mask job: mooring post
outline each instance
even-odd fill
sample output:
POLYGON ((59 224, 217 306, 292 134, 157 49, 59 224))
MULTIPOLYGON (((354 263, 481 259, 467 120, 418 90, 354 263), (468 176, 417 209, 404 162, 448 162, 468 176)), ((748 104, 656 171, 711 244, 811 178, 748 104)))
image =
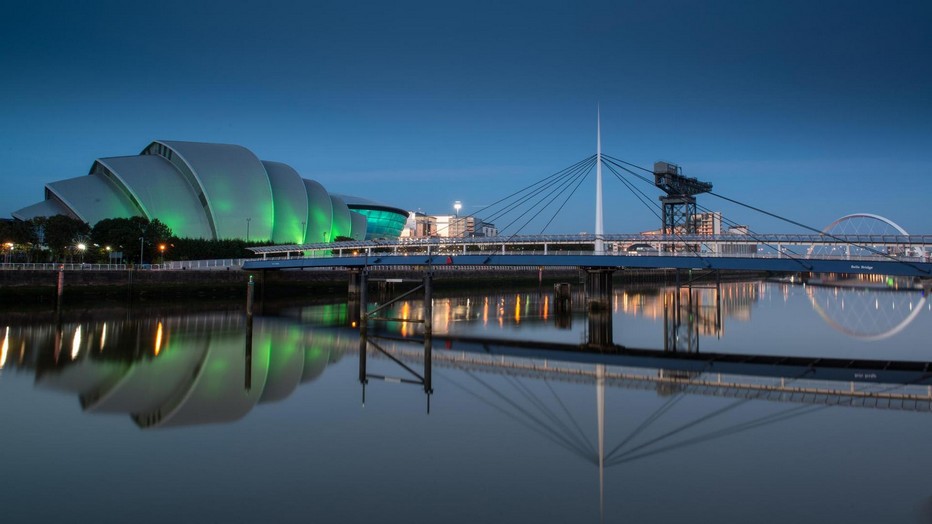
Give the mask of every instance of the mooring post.
POLYGON ((246 391, 251 391, 252 375, 253 339, 253 307, 255 283, 251 274, 247 286, 246 315, 245 350, 244 359, 245 363, 244 386, 246 391))
POLYGON ((432 365, 432 271, 427 271, 424 278, 424 390, 428 395, 432 393, 432 372, 431 374, 432 365))
POLYGON ((721 299, 721 272, 716 270, 716 313, 717 333, 718 337, 721 337, 723 326, 723 319, 721 299))
POLYGON ((368 272, 365 268, 358 272, 358 291, 359 307, 360 329, 360 333, 364 334, 367 332, 368 320, 368 309, 367 305, 368 299, 368 272))
POLYGON ((254 280, 253 275, 249 275, 249 278, 247 286, 247 290, 246 309, 247 319, 251 320, 253 313, 253 309, 255 289, 255 284, 254 280))
POLYGON ((366 385, 368 381, 367 372, 367 354, 368 344, 366 331, 361 327, 359 339, 359 381, 362 386, 362 406, 365 406, 366 385))
POLYGON ((57 309, 61 309, 63 297, 64 277, 64 265, 61 265, 58 272, 57 281, 57 309))

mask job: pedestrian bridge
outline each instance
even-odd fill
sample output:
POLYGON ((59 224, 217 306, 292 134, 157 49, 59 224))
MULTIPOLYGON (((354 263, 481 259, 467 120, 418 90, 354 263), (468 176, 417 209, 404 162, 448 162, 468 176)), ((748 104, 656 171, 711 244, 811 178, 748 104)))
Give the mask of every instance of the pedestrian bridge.
POLYGON ((374 267, 449 266, 467 268, 512 266, 569 267, 599 269, 651 268, 748 271, 874 274, 927 278, 932 277, 932 235, 754 235, 679 235, 672 237, 638 234, 608 234, 604 235, 537 235, 533 236, 452 238, 422 238, 385 241, 359 241, 255 247, 250 249, 262 258, 245 262, 243 268, 249 270, 273 270, 340 267, 360 269, 374 267), (870 247, 854 256, 849 249, 852 245, 870 247), (604 246, 601 252, 597 251, 598 240, 604 246))

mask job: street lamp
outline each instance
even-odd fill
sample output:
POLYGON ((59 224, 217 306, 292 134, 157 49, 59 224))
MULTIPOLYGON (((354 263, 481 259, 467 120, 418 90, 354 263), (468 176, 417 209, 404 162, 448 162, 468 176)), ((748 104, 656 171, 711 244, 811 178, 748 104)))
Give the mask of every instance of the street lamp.
POLYGON ((246 242, 249 242, 249 230, 250 226, 251 218, 246 218, 246 242))
POLYGON ((140 266, 142 266, 144 262, 143 251, 144 236, 140 236, 139 238, 140 244, 140 266))
POLYGON ((84 253, 86 249, 86 244, 82 243, 78 243, 76 247, 80 254, 80 259, 82 265, 84 261, 84 253))
POLYGON ((164 264, 164 254, 166 249, 166 245, 164 243, 159 245, 160 256, 161 258, 161 263, 164 264))
POLYGON ((4 244, 4 246, 7 250, 6 257, 6 263, 10 263, 12 255, 12 252, 14 248, 14 244, 12 242, 8 242, 4 244))
POLYGON ((454 207, 457 218, 458 218, 459 211, 462 209, 462 205, 461 201, 455 201, 453 207, 454 207))

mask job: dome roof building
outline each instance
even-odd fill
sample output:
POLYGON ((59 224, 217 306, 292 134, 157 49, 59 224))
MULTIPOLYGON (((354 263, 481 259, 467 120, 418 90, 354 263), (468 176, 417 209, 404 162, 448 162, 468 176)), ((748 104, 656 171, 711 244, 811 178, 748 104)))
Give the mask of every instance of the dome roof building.
MULTIPOLYGON (((45 200, 11 213, 15 219, 24 220, 61 214, 81 220, 92 226, 103 219, 139 217, 161 220, 179 237, 215 239, 240 239, 287 244, 330 242, 339 236, 363 240, 373 228, 366 219, 368 207, 357 211, 354 204, 364 199, 342 195, 332 195, 318 182, 303 178, 288 164, 261 160, 246 148, 237 145, 159 140, 152 142, 139 155, 102 158, 95 161, 88 175, 45 184, 45 200)), ((402 222, 408 213, 398 208, 370 203, 390 215, 397 214, 402 222)), ((376 229, 380 238, 391 236, 380 224, 376 229)))

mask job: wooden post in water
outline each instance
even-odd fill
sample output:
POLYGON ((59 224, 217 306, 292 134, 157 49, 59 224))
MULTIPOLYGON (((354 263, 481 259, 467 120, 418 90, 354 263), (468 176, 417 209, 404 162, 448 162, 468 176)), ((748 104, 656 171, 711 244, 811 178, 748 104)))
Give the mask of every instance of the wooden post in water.
POLYGON ((253 345, 253 308, 255 284, 251 274, 247 286, 246 315, 245 352, 245 362, 244 387, 247 392, 251 390, 253 345))
POLYGON ((64 267, 65 266, 61 265, 58 272, 57 281, 57 295, 56 308, 60 310, 62 305, 63 299, 64 277, 64 267))
POLYGON ((365 268, 356 273, 351 273, 351 290, 350 304, 352 305, 353 296, 352 289, 355 284, 355 297, 358 301, 359 333, 359 380, 362 386, 362 406, 365 407, 366 386, 368 382, 367 371, 367 353, 368 349, 367 330, 369 320, 367 303, 368 301, 368 272, 365 268))
POLYGON ((424 390, 429 396, 432 392, 432 299, 432 271, 428 271, 425 275, 424 280, 424 390))

